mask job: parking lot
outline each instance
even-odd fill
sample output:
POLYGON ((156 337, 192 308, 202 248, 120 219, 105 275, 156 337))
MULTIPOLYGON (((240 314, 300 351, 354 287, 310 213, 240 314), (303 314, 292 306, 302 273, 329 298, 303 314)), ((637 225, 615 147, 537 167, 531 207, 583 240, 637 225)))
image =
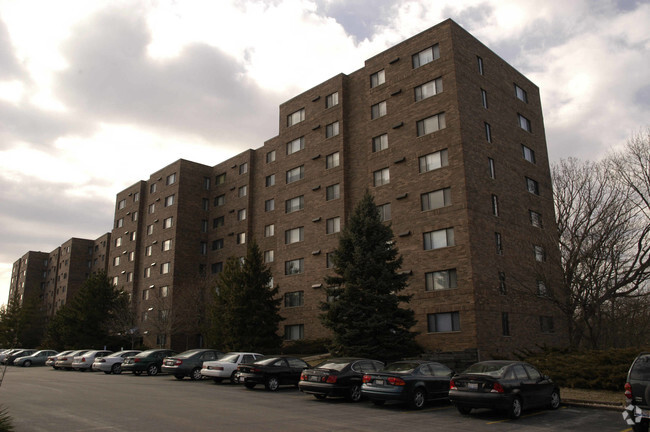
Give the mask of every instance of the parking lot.
POLYGON ((294 387, 285 387, 274 393, 265 391, 261 385, 253 390, 229 384, 215 384, 209 380, 194 382, 187 379, 179 381, 170 376, 140 376, 54 370, 48 367, 34 368, 9 367, 0 390, 0 404, 7 408, 17 431, 200 431, 402 431, 553 431, 563 430, 582 431, 628 431, 620 412, 577 407, 562 407, 556 411, 526 411, 520 420, 512 421, 492 411, 475 411, 469 416, 462 416, 447 403, 429 404, 423 411, 412 411, 400 404, 388 404, 380 408, 367 402, 353 404, 337 399, 317 400, 301 393, 294 387))

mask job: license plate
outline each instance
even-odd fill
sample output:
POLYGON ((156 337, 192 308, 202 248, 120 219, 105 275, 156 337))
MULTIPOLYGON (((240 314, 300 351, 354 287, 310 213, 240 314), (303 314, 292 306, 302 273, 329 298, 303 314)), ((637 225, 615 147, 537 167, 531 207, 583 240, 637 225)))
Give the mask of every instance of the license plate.
POLYGON ((319 380, 319 377, 317 376, 309 376, 309 381, 316 382, 320 381, 319 380))
POLYGON ((374 382, 375 385, 384 385, 384 380, 382 379, 376 379, 374 382))
POLYGON ((468 388, 471 390, 477 390, 478 388, 478 384, 476 383, 468 383, 468 388))

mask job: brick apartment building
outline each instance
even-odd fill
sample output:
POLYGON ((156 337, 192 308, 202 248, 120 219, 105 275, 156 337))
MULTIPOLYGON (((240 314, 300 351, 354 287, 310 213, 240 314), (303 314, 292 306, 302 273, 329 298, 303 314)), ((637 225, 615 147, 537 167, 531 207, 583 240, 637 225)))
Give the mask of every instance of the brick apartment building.
POLYGON ((365 190, 371 191, 386 223, 390 223, 409 278, 410 307, 416 312, 418 342, 432 352, 467 353, 476 358, 506 356, 519 349, 566 343, 566 324, 547 295, 563 284, 559 262, 550 173, 538 88, 453 21, 447 20, 365 61, 364 67, 348 75, 340 74, 280 105, 279 134, 257 149, 248 150, 213 167, 180 159, 116 195, 115 223, 111 235, 107 272, 117 287, 131 293, 146 344, 180 347, 200 345, 200 334, 181 337, 150 323, 168 319, 183 292, 218 274, 229 256, 243 256, 252 237, 258 242, 283 297, 281 330, 286 340, 313 339, 329 336, 318 320, 319 304, 326 299, 322 278, 331 273, 329 255, 338 245, 338 233, 365 190))

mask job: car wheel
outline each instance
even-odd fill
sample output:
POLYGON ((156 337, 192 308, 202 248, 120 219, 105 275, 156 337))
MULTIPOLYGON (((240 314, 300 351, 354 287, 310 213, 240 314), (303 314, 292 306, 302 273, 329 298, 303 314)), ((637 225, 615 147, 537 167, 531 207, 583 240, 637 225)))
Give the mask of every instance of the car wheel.
POLYGON ((23 362, 22 366, 25 367, 30 367, 32 363, 30 362, 32 361, 27 360, 23 362))
POLYGON ((383 406, 385 404, 385 400, 373 399, 372 402, 375 406, 383 406))
POLYGON ((464 406, 456 406, 457 409, 459 413, 463 415, 467 415, 470 414, 472 408, 464 406))
POLYGON ((105 374, 111 374, 111 371, 104 371, 105 374))
POLYGON ((512 419, 517 419, 521 416, 522 410, 522 403, 520 398, 516 397, 511 401, 510 406, 508 410, 508 416, 512 419))
POLYGON ((324 394, 314 394, 314 397, 319 400, 323 400, 326 399, 326 395, 324 394))
POLYGON ((121 374, 122 370, 121 369, 121 365, 120 363, 116 363, 112 365, 111 369, 111 373, 116 374, 121 374))
POLYGON ((133 371, 133 374, 137 376, 140 376, 142 373, 142 371, 133 371))
POLYGON ((213 381, 218 384, 222 382, 222 378, 215 377, 214 379, 213 377, 213 381))
POLYGON ((558 390, 554 390, 551 394, 550 403, 550 408, 554 410, 559 408, 561 401, 560 395, 558 390))
POLYGON ((192 370, 190 374, 190 379, 193 380, 201 380, 202 378, 201 370, 200 368, 196 368, 192 370))
POLYGON ((231 384, 238 384, 237 371, 233 371, 230 376, 230 380, 231 384))
POLYGON ((56 366, 52 366, 54 370, 58 370, 60 368, 56 366))
POLYGON ((256 384, 255 383, 245 382, 244 384, 247 389, 252 389, 254 388, 256 384))
POLYGON ((421 409, 424 407, 426 400, 426 395, 425 391, 421 388, 416 388, 418 389, 415 389, 412 397, 410 403, 410 407, 413 409, 421 409))
POLYGON ((265 386, 267 390, 272 391, 277 391, 279 387, 279 382, 278 378, 274 376, 271 376, 267 378, 265 386))
POLYGON ((158 374, 159 370, 158 371, 158 366, 154 364, 150 365, 149 365, 147 369, 147 375, 151 376, 155 376, 158 374))
POLYGON ((178 380, 182 380, 184 379, 184 375, 177 374, 173 376, 178 380))
POLYGON ((349 391, 348 395, 347 395, 346 399, 351 402, 359 402, 361 399, 361 386, 358 384, 353 384, 349 391))

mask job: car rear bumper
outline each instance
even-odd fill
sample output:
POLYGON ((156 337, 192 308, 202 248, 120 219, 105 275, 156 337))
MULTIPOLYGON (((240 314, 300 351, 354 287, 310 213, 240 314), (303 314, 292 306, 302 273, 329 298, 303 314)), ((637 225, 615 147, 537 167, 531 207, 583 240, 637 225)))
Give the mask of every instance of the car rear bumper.
POLYGON ((513 397, 511 394, 474 392, 470 391, 449 390, 449 397, 450 401, 453 405, 474 408, 485 408, 499 410, 506 410, 510 408, 513 397))
POLYGON ((298 384, 300 391, 309 394, 316 394, 335 397, 340 396, 340 397, 345 396, 349 393, 351 387, 347 386, 337 386, 332 384, 324 383, 320 383, 305 381, 300 381, 298 384))
POLYGON ((408 396, 405 391, 405 386, 387 386, 382 388, 362 386, 362 396, 366 397, 372 400, 391 400, 404 401, 408 400, 408 396))

